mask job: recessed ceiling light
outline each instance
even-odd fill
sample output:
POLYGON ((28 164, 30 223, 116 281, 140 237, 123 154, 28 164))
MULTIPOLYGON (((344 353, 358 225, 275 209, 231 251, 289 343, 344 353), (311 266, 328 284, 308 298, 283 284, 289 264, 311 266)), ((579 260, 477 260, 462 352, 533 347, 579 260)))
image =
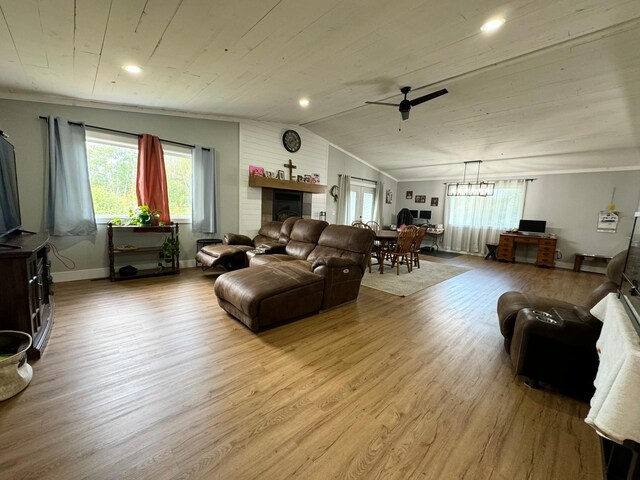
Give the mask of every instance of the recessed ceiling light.
POLYGON ((505 23, 505 19, 503 18, 496 18, 488 21, 484 24, 482 25, 481 30, 481 31, 486 32, 490 32, 494 31, 498 29, 505 23))
POLYGON ((138 74, 142 72, 142 68, 136 65, 134 65, 128 64, 130 65, 123 65, 121 68, 130 73, 137 74, 138 74))
POLYGON ((301 98, 299 101, 299 105, 302 107, 306 107, 309 106, 310 102, 309 99, 305 98, 301 98))

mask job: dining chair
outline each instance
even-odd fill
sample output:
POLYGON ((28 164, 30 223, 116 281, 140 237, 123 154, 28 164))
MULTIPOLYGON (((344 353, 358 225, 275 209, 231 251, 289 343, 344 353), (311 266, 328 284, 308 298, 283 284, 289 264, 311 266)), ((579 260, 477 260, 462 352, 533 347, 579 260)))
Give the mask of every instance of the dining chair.
MULTIPOLYGON (((381 246, 382 246, 380 241, 376 240, 373 245, 371 256, 377 259, 379 265, 381 261, 380 254, 381 256, 381 246)), ((380 231, 381 229, 380 225, 375 221, 369 221, 365 223, 367 227, 376 233, 380 231)), ((369 271, 371 274, 371 260, 369 263, 369 271)))
POLYGON ((375 221, 370 221, 366 222, 367 227, 376 232, 380 231, 381 229, 380 225, 375 221))
POLYGON ((428 228, 426 224, 420 226, 417 231, 412 245, 412 249, 411 249, 413 265, 420 268, 419 254, 422 242, 428 228))
MULTIPOLYGON (((351 226, 356 228, 367 229, 371 229, 368 225, 363 222, 359 220, 356 220, 352 222, 351 226)), ((371 259, 373 251, 369 254, 368 263, 369 274, 372 270, 372 263, 371 259)), ((380 261, 379 257, 376 253, 376 258, 380 261)))
POLYGON ((391 267, 396 266, 397 275, 399 275, 401 263, 405 262, 409 273, 412 271, 412 252, 411 250, 418 227, 411 225, 402 229, 398 234, 397 240, 394 246, 386 249, 382 251, 382 258, 389 256, 391 259, 391 267))

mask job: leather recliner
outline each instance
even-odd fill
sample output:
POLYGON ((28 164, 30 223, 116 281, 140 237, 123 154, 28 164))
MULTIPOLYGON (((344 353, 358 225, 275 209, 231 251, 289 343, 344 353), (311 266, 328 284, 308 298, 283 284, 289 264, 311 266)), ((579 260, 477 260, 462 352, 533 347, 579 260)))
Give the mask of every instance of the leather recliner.
POLYGON ((527 378, 526 383, 533 387, 544 385, 551 385, 568 394, 585 400, 593 395, 595 378, 598 370, 598 356, 596 350, 596 344, 603 324, 590 313, 591 308, 609 293, 617 291, 620 284, 626 256, 626 252, 621 252, 610 261, 606 272, 607 278, 587 298, 584 306, 576 305, 563 301, 519 292, 507 292, 499 298, 497 308, 501 333, 504 337, 505 350, 509 353, 514 373, 527 378))
POLYGON ((497 304, 497 308, 500 330, 504 338, 504 345, 506 352, 510 353, 516 318, 521 309, 527 308, 543 312, 550 313, 552 308, 559 308, 573 311, 576 316, 586 322, 591 323, 595 321, 594 326, 599 328, 600 322, 589 314, 590 309, 609 293, 617 291, 620 285, 626 254, 626 250, 615 255, 607 266, 605 281, 590 293, 585 302, 584 306, 576 305, 560 300, 514 291, 507 292, 501 295, 497 304))
POLYGON ((245 235, 230 233, 224 234, 223 245, 207 245, 196 253, 196 259, 205 269, 221 265, 231 270, 247 266, 246 253, 258 247, 271 253, 284 252, 286 246, 289 241, 293 226, 301 217, 290 217, 283 222, 273 221, 265 223, 253 239, 245 235))

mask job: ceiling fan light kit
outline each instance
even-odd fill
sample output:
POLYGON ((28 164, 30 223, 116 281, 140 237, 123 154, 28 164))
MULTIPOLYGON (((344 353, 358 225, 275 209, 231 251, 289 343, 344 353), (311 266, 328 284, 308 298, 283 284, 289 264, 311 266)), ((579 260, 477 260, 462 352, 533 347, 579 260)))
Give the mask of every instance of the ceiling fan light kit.
POLYGON ((447 184, 447 196, 481 196, 479 197, 493 196, 495 187, 495 182, 491 182, 479 181, 479 173, 481 160, 474 161, 465 161, 463 180, 463 183, 451 183, 447 184), (471 163, 477 163, 478 167, 476 179, 476 182, 466 182, 466 172, 467 164, 471 163))
POLYGON ((431 100, 448 93, 448 89, 442 89, 412 100, 407 100, 407 94, 411 91, 411 87, 405 86, 400 89, 402 94, 404 94, 404 99, 398 104, 382 102, 364 102, 368 104, 399 107, 398 108, 401 114, 402 120, 408 120, 411 108, 427 101, 431 100))

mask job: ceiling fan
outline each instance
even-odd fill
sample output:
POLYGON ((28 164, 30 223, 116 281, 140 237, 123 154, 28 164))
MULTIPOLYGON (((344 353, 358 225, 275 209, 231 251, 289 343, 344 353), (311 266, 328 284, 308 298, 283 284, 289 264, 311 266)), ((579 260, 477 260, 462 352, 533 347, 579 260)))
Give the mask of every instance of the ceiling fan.
POLYGON ((367 104, 381 105, 398 107, 403 121, 408 119, 411 108, 427 101, 431 100, 448 93, 448 89, 442 89, 420 97, 410 100, 407 99, 407 94, 411 91, 411 87, 405 86, 400 89, 404 95, 404 99, 398 104, 382 102, 364 102, 367 104))

